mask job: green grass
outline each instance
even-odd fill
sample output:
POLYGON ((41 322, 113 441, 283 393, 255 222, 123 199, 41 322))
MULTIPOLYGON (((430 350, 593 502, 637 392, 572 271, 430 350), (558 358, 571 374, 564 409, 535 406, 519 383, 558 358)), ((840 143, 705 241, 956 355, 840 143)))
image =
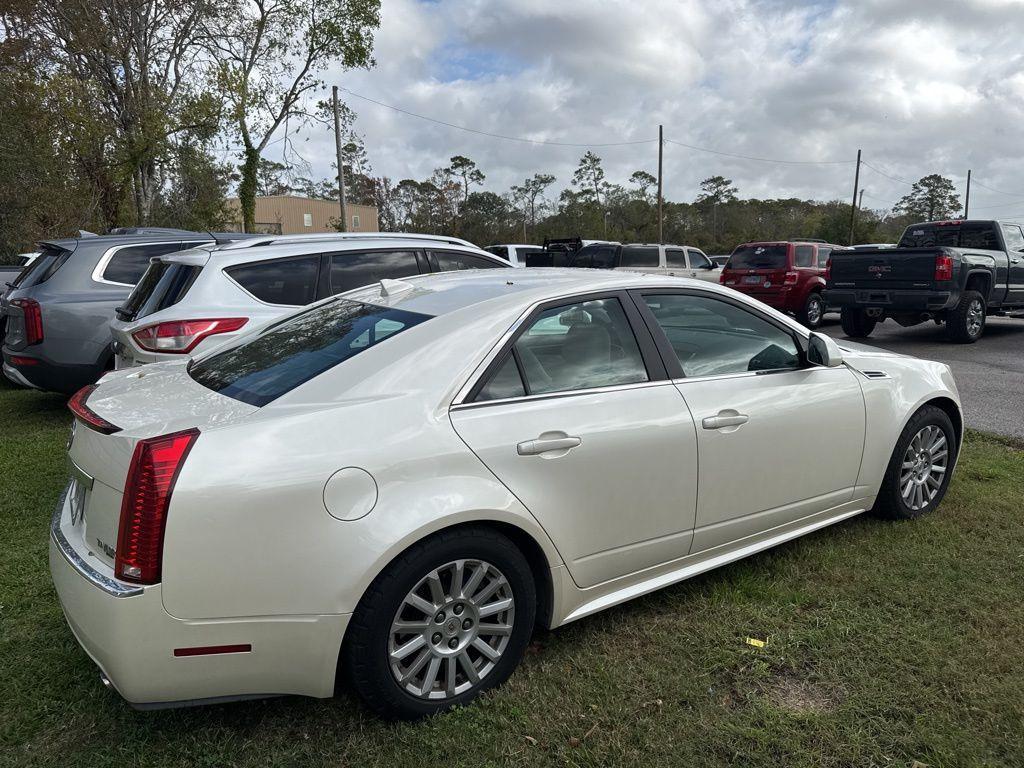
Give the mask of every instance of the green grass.
POLYGON ((933 766, 1024 766, 1024 452, 1002 440, 970 434, 952 489, 940 511, 914 523, 889 523, 861 517, 535 639, 521 669, 505 686, 471 707, 415 725, 378 722, 347 695, 328 701, 287 698, 171 712, 137 713, 100 686, 96 670, 66 628, 47 574, 48 521, 64 480, 63 452, 69 420, 62 399, 0 387, 0 543, 0 764, 23 766, 264 766, 561 765, 911 766, 915 760, 933 766), (768 641, 762 650, 745 643, 747 636, 768 641))

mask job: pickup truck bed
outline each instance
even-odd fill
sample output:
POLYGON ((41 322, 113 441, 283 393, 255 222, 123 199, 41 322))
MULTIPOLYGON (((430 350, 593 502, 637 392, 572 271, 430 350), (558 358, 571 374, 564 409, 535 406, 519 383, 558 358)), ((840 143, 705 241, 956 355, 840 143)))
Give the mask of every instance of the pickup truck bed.
POLYGON ((845 333, 854 338, 868 336, 877 322, 892 319, 905 327, 930 320, 946 325, 949 337, 956 342, 970 343, 981 337, 986 316, 1013 314, 1024 310, 1024 233, 1018 225, 991 221, 956 220, 912 225, 905 232, 898 249, 833 250, 827 274, 825 297, 830 307, 840 308, 845 333))

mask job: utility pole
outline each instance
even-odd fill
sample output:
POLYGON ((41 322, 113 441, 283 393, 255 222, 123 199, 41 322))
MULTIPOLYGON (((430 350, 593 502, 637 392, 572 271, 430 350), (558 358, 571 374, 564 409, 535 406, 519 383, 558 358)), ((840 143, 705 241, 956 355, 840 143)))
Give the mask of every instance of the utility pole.
POLYGON ((864 188, 861 188, 859 195, 858 203, 857 207, 859 211, 863 209, 863 198, 865 190, 864 188))
POLYGON ((340 132, 340 126, 338 92, 338 87, 333 85, 332 92, 334 126, 338 173, 338 180, 340 204, 341 222, 341 232, 348 232, 348 227, 346 193, 342 154, 342 146, 340 132))
POLYGON ((664 244, 663 229, 663 181, 662 177, 663 173, 663 126, 659 124, 658 155, 658 240, 659 244, 664 244))
POLYGON ((859 184, 859 173, 861 161, 861 150, 858 148, 855 175, 855 181, 853 191, 853 199, 851 205, 851 218, 849 238, 849 245, 853 245, 855 223, 857 207, 857 199, 859 184))
POLYGON ((969 216, 969 203, 970 199, 971 177, 971 171, 969 168, 967 176, 967 182, 966 189, 965 202, 964 219, 967 219, 969 216))

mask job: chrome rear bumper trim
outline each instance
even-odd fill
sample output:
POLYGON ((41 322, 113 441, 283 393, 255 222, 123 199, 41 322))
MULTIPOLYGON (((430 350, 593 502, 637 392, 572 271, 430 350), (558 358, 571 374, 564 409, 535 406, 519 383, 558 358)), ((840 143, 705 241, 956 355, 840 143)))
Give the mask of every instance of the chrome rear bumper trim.
POLYGON ((72 546, 61 530, 61 521, 63 509, 71 484, 65 487, 61 495, 51 522, 51 537, 57 548, 65 559, 84 579, 111 596, 120 598, 139 595, 143 593, 143 587, 136 585, 131 585, 120 582, 99 572, 85 561, 72 546))

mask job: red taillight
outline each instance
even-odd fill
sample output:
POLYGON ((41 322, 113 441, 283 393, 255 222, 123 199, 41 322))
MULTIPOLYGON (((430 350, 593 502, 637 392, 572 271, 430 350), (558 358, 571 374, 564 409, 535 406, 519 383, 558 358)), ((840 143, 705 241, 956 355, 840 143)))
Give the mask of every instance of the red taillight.
POLYGON ((212 335, 238 330, 247 323, 248 318, 218 318, 208 319, 162 322, 136 331, 131 335, 143 350, 155 352, 183 354, 190 352, 203 339, 212 335))
POLYGON ((13 299, 11 304, 22 309, 24 318, 25 336, 27 345, 37 344, 43 341, 44 337, 41 313, 41 308, 38 302, 32 299, 13 299))
POLYGON ((935 264, 934 277, 935 281, 948 281, 953 279, 953 259, 950 255, 940 254, 935 257, 935 264))
POLYGON ((98 385, 89 385, 79 390, 68 400, 68 407, 77 418, 93 430, 106 434, 110 434, 120 431, 121 428, 104 419, 98 415, 86 405, 86 401, 98 385))
POLYGON ((832 259, 830 256, 827 260, 824 273, 824 278, 827 283, 831 278, 832 259))
POLYGON ((726 274, 724 268, 719 277, 719 280, 720 284, 725 284, 726 280, 726 274))
POLYGON ((154 584, 160 581, 164 531, 166 526, 166 515, 175 482, 186 457, 199 434, 199 430, 195 428, 163 436, 141 440, 136 446, 129 469, 122 502, 115 560, 115 575, 120 579, 145 584, 154 584))
POLYGON ((40 359, 21 356, 15 356, 13 355, 8 358, 9 363, 14 366, 23 367, 38 365, 40 363, 40 359))
POLYGON ((783 285, 791 286, 792 285, 796 285, 799 279, 799 273, 794 271, 789 271, 785 273, 784 278, 783 285))

